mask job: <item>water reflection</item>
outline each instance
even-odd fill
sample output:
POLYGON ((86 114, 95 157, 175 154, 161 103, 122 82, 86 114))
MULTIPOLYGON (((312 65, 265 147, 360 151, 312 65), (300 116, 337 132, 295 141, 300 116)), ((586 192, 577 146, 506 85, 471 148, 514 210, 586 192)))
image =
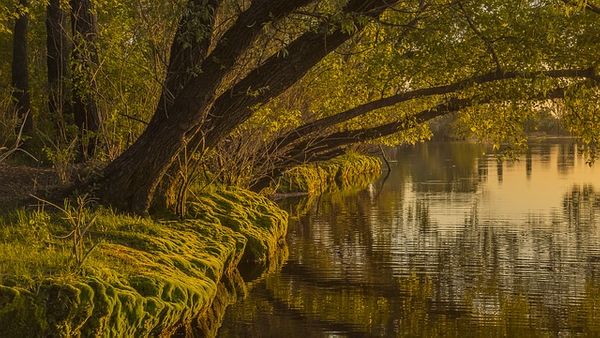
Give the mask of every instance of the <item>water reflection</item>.
POLYGON ((600 334, 600 231, 597 218, 600 213, 600 169, 588 167, 575 146, 569 142, 532 144, 529 152, 516 162, 500 162, 481 146, 465 143, 429 144, 394 150, 390 157, 396 160, 392 173, 384 185, 376 181, 368 189, 350 194, 323 197, 290 227, 288 261, 281 271, 271 275, 256 285, 248 299, 234 306, 227 314, 220 336, 288 336, 292 337, 329 336, 402 336, 527 335, 600 334))

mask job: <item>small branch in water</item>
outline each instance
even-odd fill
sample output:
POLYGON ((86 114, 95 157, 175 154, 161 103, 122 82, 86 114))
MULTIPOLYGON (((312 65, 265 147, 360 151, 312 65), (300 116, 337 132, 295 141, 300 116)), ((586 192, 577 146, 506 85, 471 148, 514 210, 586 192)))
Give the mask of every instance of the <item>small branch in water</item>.
POLYGON ((377 200, 382 191, 384 186, 388 179, 390 175, 392 170, 391 168, 390 161, 388 160, 384 150, 382 146, 380 145, 379 144, 379 148, 381 152, 383 158, 388 170, 386 174, 386 175, 382 181, 381 185, 376 195, 377 200))
POLYGON ((388 169, 388 175, 390 171, 391 173, 391 166, 389 160, 388 160, 384 150, 382 146, 380 145, 379 144, 379 148, 381 152, 382 156, 382 157, 384 160, 388 169))

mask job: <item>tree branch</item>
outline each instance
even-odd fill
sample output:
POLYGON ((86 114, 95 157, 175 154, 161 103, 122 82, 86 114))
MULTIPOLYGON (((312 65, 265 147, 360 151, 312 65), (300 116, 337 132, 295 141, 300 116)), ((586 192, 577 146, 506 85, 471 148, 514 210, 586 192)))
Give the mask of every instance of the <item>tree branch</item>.
POLYGON ((482 84, 505 80, 521 78, 526 79, 532 79, 540 77, 561 78, 588 78, 600 82, 600 75, 596 74, 593 68, 585 69, 569 69, 529 72, 509 71, 511 72, 492 72, 485 74, 464 79, 460 81, 447 85, 418 89, 411 91, 402 93, 366 103, 337 114, 320 119, 303 125, 289 132, 285 135, 274 141, 271 146, 271 151, 291 143, 303 137, 316 132, 321 131, 332 126, 366 114, 374 110, 392 106, 404 102, 411 100, 430 96, 447 94, 463 90, 478 84, 482 84))
MULTIPOLYGON (((304 33, 286 48, 287 53, 277 53, 265 61, 262 65, 250 72, 247 76, 218 98, 213 106, 205 123, 197 128, 191 133, 194 137, 189 143, 193 145, 202 143, 197 138, 206 137, 205 147, 214 146, 222 137, 249 118, 252 114, 254 105, 267 101, 279 95, 305 75, 315 64, 350 38, 352 34, 338 29, 332 32, 328 30, 329 23, 325 22, 321 30, 304 33), (198 133, 200 129, 204 133, 198 133)), ((353 0, 348 3, 344 9, 345 13, 357 13, 376 17, 380 15, 387 6, 391 6, 392 2, 384 0, 375 0, 367 1, 353 0)))
MULTIPOLYGON (((463 98, 454 97, 434 107, 386 124, 369 128, 336 132, 320 138, 299 143, 289 150, 281 157, 286 164, 293 163, 304 163, 313 161, 313 157, 317 156, 322 153, 331 151, 338 148, 344 147, 350 144, 372 140, 391 135, 402 131, 406 131, 437 117, 460 111, 465 108, 476 105, 505 102, 510 100, 504 100, 498 101, 493 95, 479 99, 477 97, 463 98)), ((560 87, 546 93, 527 98, 530 101, 534 101, 563 98, 569 89, 560 87)))

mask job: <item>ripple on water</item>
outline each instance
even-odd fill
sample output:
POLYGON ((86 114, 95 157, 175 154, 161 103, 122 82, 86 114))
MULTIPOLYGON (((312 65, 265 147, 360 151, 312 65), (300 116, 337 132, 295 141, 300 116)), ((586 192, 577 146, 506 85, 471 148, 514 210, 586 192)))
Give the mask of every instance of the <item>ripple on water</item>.
POLYGON ((587 166, 581 154, 569 142, 533 143, 526 159, 513 163, 499 162, 481 146, 463 143, 425 144, 410 149, 400 148, 391 154, 397 161, 387 182, 376 182, 367 190, 351 195, 322 197, 310 213, 291 224, 288 242, 290 253, 289 261, 280 272, 268 276, 256 286, 248 298, 229 309, 220 336, 330 337, 367 336, 495 336, 600 335, 600 168, 587 166))

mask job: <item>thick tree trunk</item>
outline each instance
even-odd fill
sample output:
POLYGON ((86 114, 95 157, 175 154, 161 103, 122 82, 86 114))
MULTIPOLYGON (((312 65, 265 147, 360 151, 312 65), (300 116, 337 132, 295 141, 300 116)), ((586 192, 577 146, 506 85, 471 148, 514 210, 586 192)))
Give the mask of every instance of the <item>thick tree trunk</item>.
POLYGON ((47 65, 48 87, 48 101, 50 118, 53 121, 61 142, 67 142, 66 127, 66 116, 68 111, 67 74, 69 47, 67 35, 67 14, 61 9, 60 0, 50 0, 47 6, 46 26, 47 34, 47 65))
MULTIPOLYGON (((165 83, 159 103, 159 107, 167 107, 173 104, 175 99, 181 92, 186 84, 193 78, 197 76, 199 69, 206 56, 211 41, 219 0, 195 0, 189 2, 176 34, 177 38, 173 41, 165 83), (187 33, 188 26, 183 24, 187 22, 195 22, 196 30, 195 34, 187 33)), ((163 209, 174 204, 174 201, 179 200, 175 196, 179 194, 175 185, 162 185, 172 179, 162 180, 155 206, 156 208, 163 209)), ((177 162, 185 160, 179 157, 177 162)), ((171 174, 178 175, 178 171, 171 174)))
MULTIPOLYGON (((331 34, 309 32, 287 47, 288 56, 278 55, 273 56, 261 66, 231 88, 227 93, 223 94, 216 100, 205 121, 187 134, 192 136, 187 143, 187 152, 201 152, 205 149, 213 148, 225 136, 231 132, 234 128, 248 119, 253 112, 252 107, 258 103, 265 102, 279 95, 297 81, 320 60, 348 39, 350 35, 338 31, 331 34), (248 95, 249 88, 269 88, 269 90, 262 91, 260 95, 248 95)), ((160 188, 156 207, 160 209, 174 209, 179 201, 177 197, 185 187, 181 186, 187 182, 182 173, 198 165, 199 157, 185 163, 189 168, 182 168, 182 161, 173 162, 160 188)))
POLYGON ((114 161, 104 170, 99 197, 104 201, 116 208, 140 214, 146 213, 152 200, 154 192, 168 166, 174 159, 184 144, 185 129, 180 128, 178 122, 167 128, 159 123, 154 123, 149 125, 140 138, 122 155, 114 161))
POLYGON ((81 143, 81 153, 85 159, 94 155, 98 140, 97 135, 102 124, 95 94, 97 86, 94 73, 99 61, 98 52, 95 43, 97 36, 97 28, 96 17, 93 11, 91 0, 71 0, 72 15, 71 19, 73 39, 74 43, 72 56, 74 67, 72 76, 74 83, 72 97, 72 106, 75 122, 80 131, 81 143))
MULTIPOLYGON (((27 49, 28 49, 27 37, 28 23, 28 18, 27 14, 22 14, 16 19, 13 36, 13 49, 12 74, 13 96, 15 100, 15 109, 21 124, 17 128, 17 132, 22 126, 24 133, 29 134, 33 128, 33 119, 31 115, 31 110, 29 86, 28 57, 27 49)), ((28 0, 19 0, 19 3, 25 10, 28 6, 28 0)))

